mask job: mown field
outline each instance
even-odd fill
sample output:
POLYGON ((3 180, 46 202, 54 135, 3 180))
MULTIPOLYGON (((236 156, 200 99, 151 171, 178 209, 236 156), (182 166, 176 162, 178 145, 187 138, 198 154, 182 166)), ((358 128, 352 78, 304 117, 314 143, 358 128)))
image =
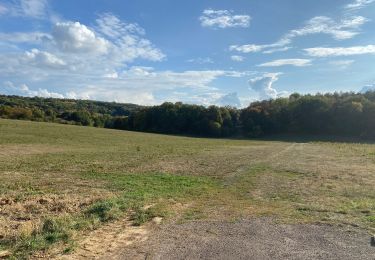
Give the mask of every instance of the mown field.
POLYGON ((68 254, 74 250, 81 237, 106 222, 128 217, 138 226, 158 216, 183 222, 200 219, 235 221, 244 218, 267 216, 281 222, 294 223, 327 223, 340 226, 348 225, 371 232, 375 230, 375 144, 342 142, 276 141, 209 139, 170 136, 55 124, 7 120, 0 120, 0 253, 19 259, 31 256, 46 255, 58 252, 68 254))

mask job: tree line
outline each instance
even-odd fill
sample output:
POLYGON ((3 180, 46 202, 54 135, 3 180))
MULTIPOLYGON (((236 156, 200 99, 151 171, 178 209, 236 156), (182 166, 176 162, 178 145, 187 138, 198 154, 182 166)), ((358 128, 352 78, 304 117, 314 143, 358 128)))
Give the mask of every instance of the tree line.
POLYGON ((132 104, 121 104, 113 102, 105 102, 85 100, 63 99, 32 97, 25 97, 0 95, 0 117, 2 118, 37 121, 52 122, 58 123, 111 128, 116 118, 124 118, 137 111, 143 107, 132 104))
POLYGON ((184 104, 180 102, 174 103, 167 102, 157 106, 142 106, 109 102, 44 98, 34 97, 0 96, 0 117, 5 118, 64 123, 136 131, 214 137, 229 137, 234 136, 257 137, 282 134, 305 135, 330 135, 375 138, 375 91, 365 93, 342 93, 307 95, 293 94, 288 97, 254 102, 244 109, 239 109, 231 107, 204 106, 184 104))

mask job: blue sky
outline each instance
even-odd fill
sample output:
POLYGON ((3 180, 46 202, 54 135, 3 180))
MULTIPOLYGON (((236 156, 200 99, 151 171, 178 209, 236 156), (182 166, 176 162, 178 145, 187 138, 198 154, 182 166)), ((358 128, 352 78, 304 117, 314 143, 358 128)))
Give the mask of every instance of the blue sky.
POLYGON ((307 93, 346 91, 359 91, 364 87, 370 88, 375 86, 375 0, 262 0, 239 0, 235 1, 209 0, 176 1, 170 0, 145 1, 107 0, 0 0, 0 93, 33 96, 103 100, 151 105, 166 101, 202 104, 230 105, 242 107, 255 100, 285 96, 294 92, 307 93))

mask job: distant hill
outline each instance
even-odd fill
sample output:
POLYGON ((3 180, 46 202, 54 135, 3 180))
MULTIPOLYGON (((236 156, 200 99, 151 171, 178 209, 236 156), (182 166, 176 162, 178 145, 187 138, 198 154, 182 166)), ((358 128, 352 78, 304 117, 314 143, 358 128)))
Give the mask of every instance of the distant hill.
POLYGON ((30 97, 12 96, 0 95, 0 117, 15 119, 21 119, 39 121, 44 121, 73 124, 77 124, 100 127, 108 127, 113 118, 121 117, 125 117, 140 110, 143 106, 132 104, 126 104, 111 102, 106 102, 87 100, 61 99, 52 98, 30 97))

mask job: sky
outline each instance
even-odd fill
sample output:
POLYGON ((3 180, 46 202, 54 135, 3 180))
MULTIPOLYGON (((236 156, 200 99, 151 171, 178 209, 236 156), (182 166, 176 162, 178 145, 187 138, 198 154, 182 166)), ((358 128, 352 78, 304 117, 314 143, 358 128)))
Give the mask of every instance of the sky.
POLYGON ((0 94, 98 100, 149 105, 181 101, 187 103, 243 107, 256 100, 276 98, 295 93, 310 94, 345 91, 358 91, 375 88, 375 0, 225 0, 193 0, 187 1, 159 0, 0 0, 0 94))

